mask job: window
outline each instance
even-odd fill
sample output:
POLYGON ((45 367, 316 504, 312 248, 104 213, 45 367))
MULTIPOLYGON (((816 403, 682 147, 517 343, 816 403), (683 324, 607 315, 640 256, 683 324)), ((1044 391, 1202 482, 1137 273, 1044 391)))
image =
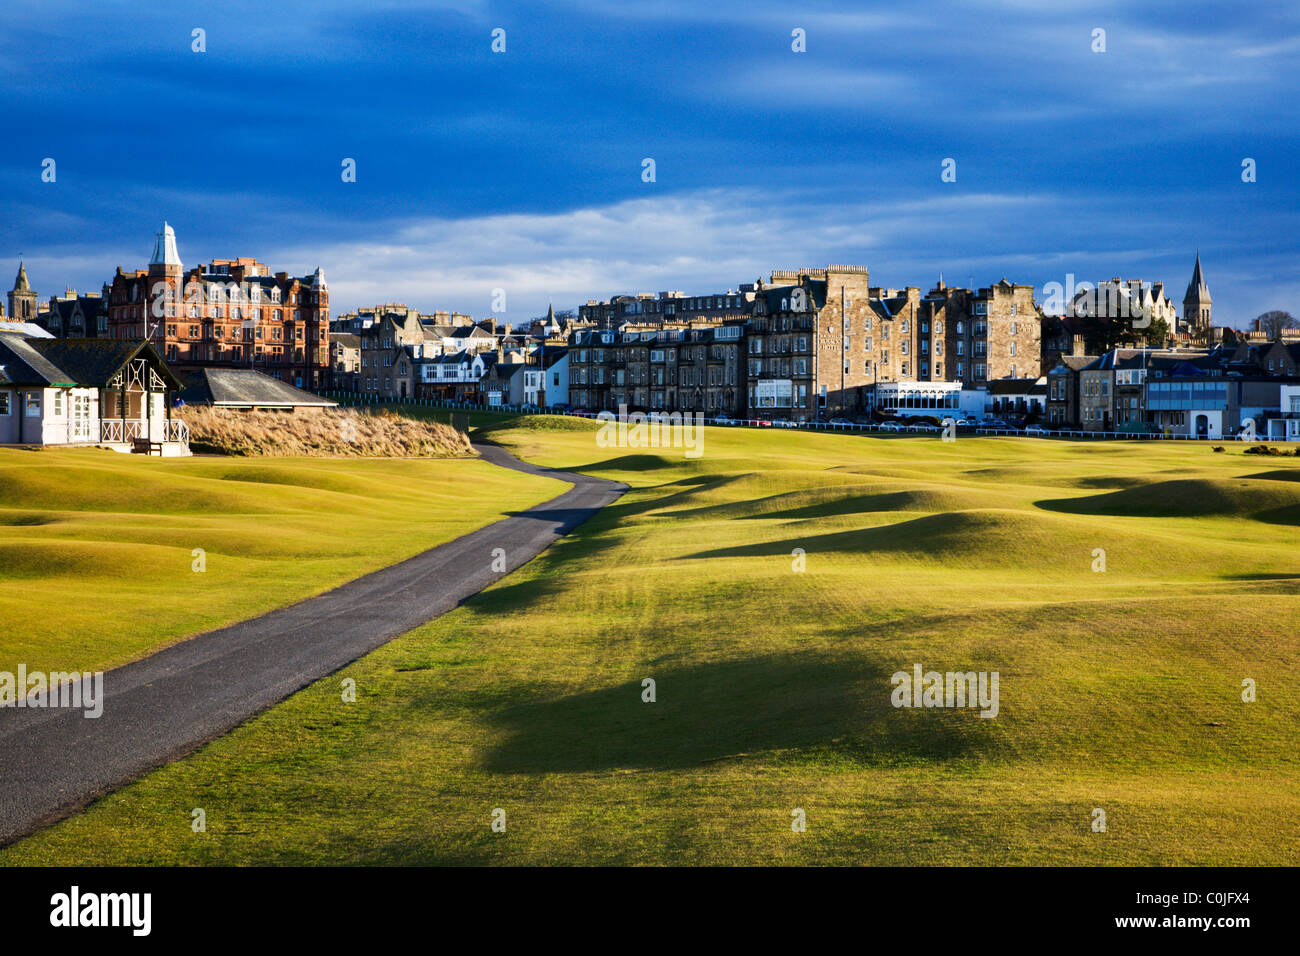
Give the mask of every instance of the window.
POLYGON ((41 403, 41 392, 30 392, 26 394, 26 400, 25 413, 27 417, 33 417, 40 418, 42 414, 41 403))
POLYGON ((1009 354, 1014 357, 1017 353, 1016 351, 1017 343, 1013 341, 1010 344, 1010 350, 1009 354))
MULTIPOLYGON (((10 415, 10 392, 6 391, 0 391, 0 416, 6 416, 10 415)), ((1294 398, 1292 402, 1296 401, 1294 398)))

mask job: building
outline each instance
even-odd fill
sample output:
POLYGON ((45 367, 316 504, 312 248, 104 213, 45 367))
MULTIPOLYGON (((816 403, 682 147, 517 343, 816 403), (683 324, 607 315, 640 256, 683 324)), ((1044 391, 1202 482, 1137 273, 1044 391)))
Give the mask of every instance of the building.
POLYGON ((38 295, 31 287, 25 268, 25 263, 20 262, 20 266, 12 289, 7 295, 8 309, 8 318, 13 321, 28 322, 35 321, 38 314, 38 295))
POLYGON ((330 341, 330 388, 353 392, 361 391, 361 337, 355 333, 339 332, 331 332, 330 341))
POLYGON ((596 326, 570 334, 571 392, 575 406, 592 410, 634 409, 695 411, 715 415, 810 420, 871 411, 879 384, 894 382, 955 382, 967 389, 979 389, 999 378, 1039 377, 1041 365, 1041 314, 1030 286, 1003 281, 978 290, 948 288, 941 279, 927 296, 917 287, 894 289, 871 286, 865 266, 836 265, 772 272, 769 281, 758 280, 722 295, 691 297, 679 292, 620 297, 604 302, 589 302, 579 314, 596 326))
POLYGON ((524 374, 524 404, 550 408, 569 408, 569 351, 567 347, 542 344, 536 347, 529 353, 524 374))
POLYGON ((173 229, 164 222, 147 269, 125 272, 119 267, 110 285, 108 332, 113 339, 148 339, 178 372, 206 367, 255 368, 299 388, 319 389, 327 384, 329 369, 329 291, 321 269, 306 277, 293 277, 283 272, 271 275, 268 267, 251 258, 219 260, 185 271, 180 260, 173 229))
POLYGON ((984 388, 966 389, 958 382, 888 382, 875 385, 875 409, 883 415, 902 418, 934 418, 939 420, 982 417, 989 410, 989 391, 984 388))
MULTIPOLYGON (((1072 354, 1060 356, 1046 375, 1047 381, 1046 421, 1050 426, 1058 428, 1078 428, 1081 423, 1081 398, 1080 372, 1097 360, 1097 356, 1072 354)), ((1082 350, 1082 341, 1080 337, 1076 347, 1082 350)))
POLYGON ((1212 320, 1212 302, 1209 290, 1203 276, 1201 263, 1197 252, 1193 273, 1183 300, 1183 316, 1186 329, 1197 341, 1209 342, 1211 338, 1212 320))
POLYGON ((149 342, 106 339, 61 339, 0 330, 0 444, 61 445, 102 445, 118 451, 156 452, 166 455, 189 455, 187 426, 172 416, 173 397, 182 384, 149 342))
POLYGON ((987 388, 989 401, 988 408, 992 414, 1002 417, 1023 417, 1033 422, 1042 420, 1046 416, 1048 391, 1046 375, 1035 378, 1006 378, 989 382, 987 388))
POLYGON ((462 351, 446 353, 418 364, 417 396, 423 398, 479 404, 484 404, 486 400, 480 389, 480 383, 497 359, 496 352, 478 352, 462 351))
POLYGON ((1300 383, 1295 384, 1284 384, 1279 387, 1279 414, 1268 420, 1265 437, 1269 440, 1284 441, 1300 441, 1300 383))
POLYGON ((110 287, 105 285, 101 293, 78 294, 75 290, 68 289, 63 296, 55 296, 50 298, 46 307, 39 312, 35 321, 56 337, 81 338, 108 337, 108 306, 110 287))
POLYGON ((521 361, 496 361, 488 368, 480 384, 481 392, 487 406, 519 406, 524 404, 524 374, 525 364, 521 361))
POLYGON ((247 411, 254 410, 269 410, 291 412, 316 411, 321 409, 337 407, 337 403, 297 388, 263 373, 250 369, 232 369, 204 368, 184 374, 181 378, 183 386, 179 397, 186 404, 247 411))
POLYGON ((1192 437, 1215 439, 1235 436, 1249 418, 1253 422, 1256 434, 1262 438, 1276 429, 1291 427, 1282 410, 1282 389, 1287 388, 1288 402, 1296 380, 1273 376, 1243 375, 1218 369, 1203 369, 1189 363, 1185 363, 1148 382, 1146 400, 1156 429, 1192 437), (1272 422, 1279 419, 1286 424, 1274 426, 1272 422))

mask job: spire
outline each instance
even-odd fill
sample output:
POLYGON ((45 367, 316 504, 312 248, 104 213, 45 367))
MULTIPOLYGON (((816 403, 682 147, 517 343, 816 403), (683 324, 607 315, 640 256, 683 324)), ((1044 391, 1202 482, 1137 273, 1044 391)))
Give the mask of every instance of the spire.
POLYGON ((177 249, 174 231, 167 222, 164 222, 162 230, 156 234, 154 250, 149 265, 182 266, 177 249))
POLYGON ((1185 295, 1184 302, 1202 301, 1207 303, 1211 301, 1208 286, 1205 282, 1198 250, 1196 255, 1193 274, 1185 295))
POLYGON ((553 325, 555 322, 555 318, 554 311, 552 303, 548 303, 547 325, 553 325))
POLYGON ((24 263, 20 260, 20 267, 15 280, 13 291, 18 292, 25 292, 30 291, 30 286, 24 263))

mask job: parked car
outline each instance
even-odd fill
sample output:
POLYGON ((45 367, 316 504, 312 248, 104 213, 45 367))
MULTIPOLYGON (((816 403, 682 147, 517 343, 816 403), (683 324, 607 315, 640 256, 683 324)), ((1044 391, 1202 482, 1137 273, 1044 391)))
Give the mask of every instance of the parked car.
POLYGON ((835 426, 846 426, 855 424, 848 419, 836 417, 829 420, 828 424, 835 426))
POLYGON ((758 427, 772 427, 774 423, 770 420, 761 419, 755 421, 754 424, 758 427))
POLYGON ((1004 420, 992 418, 986 418, 980 423, 980 427, 994 429, 1009 429, 1010 425, 1004 420))
POLYGON ((899 422, 893 421, 887 421, 880 423, 879 428, 882 431, 897 432, 901 431, 903 426, 899 422))
POLYGON ((975 418, 961 418, 956 420, 955 421, 955 425, 960 428, 977 427, 979 423, 975 418))
POLYGON ((1045 435, 1049 433, 1049 430, 1040 424, 1032 424, 1025 427, 1024 430, 1027 435, 1045 435))

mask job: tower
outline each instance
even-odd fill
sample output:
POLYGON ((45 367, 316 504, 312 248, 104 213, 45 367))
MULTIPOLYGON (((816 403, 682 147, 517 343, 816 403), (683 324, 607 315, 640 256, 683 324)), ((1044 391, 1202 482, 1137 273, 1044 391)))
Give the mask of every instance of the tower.
POLYGON ((20 262, 20 266, 13 288, 8 294, 8 308, 10 320, 24 322, 34 321, 38 310, 38 294, 31 288, 24 264, 20 262))
POLYGON ((1183 301, 1183 317, 1188 329, 1195 337, 1207 338, 1211 325, 1211 297, 1203 276, 1198 250, 1195 262, 1193 274, 1183 301))
POLYGON ((150 260, 148 272, 151 277, 160 276, 175 277, 180 275, 182 267, 181 261, 178 253, 174 231, 168 223, 164 222, 162 230, 156 234, 154 250, 150 260))

